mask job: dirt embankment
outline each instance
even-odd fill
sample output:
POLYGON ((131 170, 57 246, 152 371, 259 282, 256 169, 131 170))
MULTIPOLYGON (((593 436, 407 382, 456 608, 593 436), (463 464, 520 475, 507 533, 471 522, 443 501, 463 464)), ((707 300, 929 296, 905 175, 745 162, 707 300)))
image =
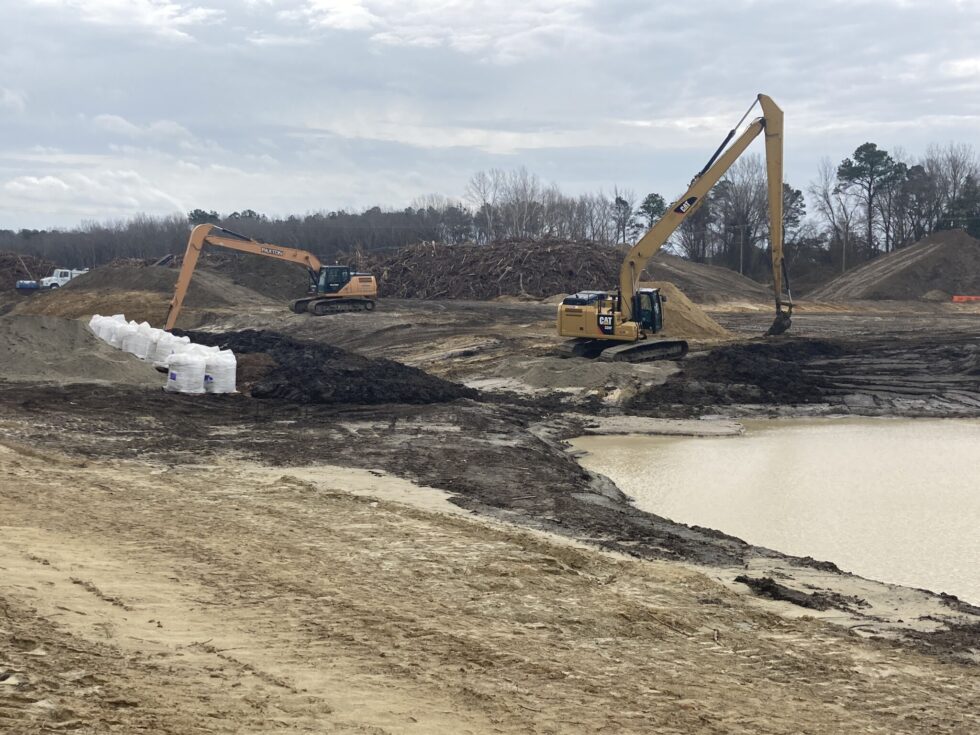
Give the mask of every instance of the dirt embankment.
POLYGON ((427 404, 479 397, 476 390, 430 375, 418 369, 385 359, 372 359, 320 342, 302 342, 280 334, 252 330, 224 333, 198 332, 182 332, 195 343, 218 346, 235 351, 239 364, 240 390, 246 390, 253 398, 276 399, 305 404, 383 404, 388 403, 427 404))
MULTIPOLYGON (((16 314, 37 314, 76 318, 98 313, 107 314, 124 313, 128 319, 148 322, 154 326, 162 326, 174 291, 178 273, 176 269, 164 267, 123 265, 100 267, 78 277, 62 288, 38 295, 17 307, 16 314)), ((250 289, 236 285, 223 276, 200 269, 194 274, 183 306, 190 312, 204 310, 270 304, 269 300, 250 289)))
POLYGON ((149 365, 129 354, 108 345, 94 335, 82 321, 43 316, 8 315, 0 318, 0 380, 41 383, 96 383, 126 385, 163 386, 164 378, 149 365))
POLYGON ((948 300, 952 294, 980 295, 980 242, 961 229, 933 233, 915 244, 871 261, 837 278, 807 295, 810 300, 847 301, 866 299, 909 300, 948 300))
POLYGON ((640 392, 629 403, 630 410, 685 416, 733 410, 793 411, 793 407, 821 404, 829 412, 865 415, 886 415, 960 417, 980 417, 980 343, 974 334, 948 333, 908 339, 898 344, 892 338, 838 339, 785 338, 721 346, 704 354, 692 356, 680 363, 681 370, 668 378, 664 383, 640 392))

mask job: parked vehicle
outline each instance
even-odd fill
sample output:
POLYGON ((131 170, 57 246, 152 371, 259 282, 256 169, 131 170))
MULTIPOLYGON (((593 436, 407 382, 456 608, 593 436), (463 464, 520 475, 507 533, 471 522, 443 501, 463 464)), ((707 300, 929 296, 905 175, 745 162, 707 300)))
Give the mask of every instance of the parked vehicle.
POLYGON ((20 280, 16 282, 16 289, 21 291, 44 290, 50 290, 58 288, 66 284, 76 277, 88 271, 88 269, 77 270, 62 268, 55 268, 52 275, 38 280, 20 280))

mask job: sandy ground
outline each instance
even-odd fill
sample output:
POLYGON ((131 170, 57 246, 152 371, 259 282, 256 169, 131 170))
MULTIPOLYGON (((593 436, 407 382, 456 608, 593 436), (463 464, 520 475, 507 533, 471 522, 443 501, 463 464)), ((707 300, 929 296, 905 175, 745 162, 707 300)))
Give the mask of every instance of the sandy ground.
POLYGON ((7 444, 0 449, 3 495, 0 618, 0 723, 11 732, 313 732, 375 733, 594 732, 736 733, 973 732, 979 717, 980 671, 865 639, 818 621, 777 616, 697 572, 669 563, 625 559, 442 510, 438 496, 425 491, 421 505, 404 505, 406 483, 379 473, 325 467, 287 471, 232 461, 194 467, 123 461, 93 461, 7 444))

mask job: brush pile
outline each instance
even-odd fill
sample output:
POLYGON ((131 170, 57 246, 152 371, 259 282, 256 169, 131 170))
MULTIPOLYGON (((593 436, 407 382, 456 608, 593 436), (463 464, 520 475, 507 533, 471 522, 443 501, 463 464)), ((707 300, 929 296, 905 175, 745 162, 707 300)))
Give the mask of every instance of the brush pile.
POLYGON ((623 254, 619 249, 593 243, 556 240, 535 241, 505 241, 482 246, 421 243, 402 248, 389 256, 366 260, 361 267, 378 277, 381 296, 392 298, 488 300, 502 296, 527 296, 539 298, 586 289, 609 289, 615 287, 623 254))
POLYGON ((56 265, 48 260, 31 255, 21 255, 11 252, 0 252, 0 290, 6 291, 14 288, 18 280, 36 280, 51 275, 56 265))

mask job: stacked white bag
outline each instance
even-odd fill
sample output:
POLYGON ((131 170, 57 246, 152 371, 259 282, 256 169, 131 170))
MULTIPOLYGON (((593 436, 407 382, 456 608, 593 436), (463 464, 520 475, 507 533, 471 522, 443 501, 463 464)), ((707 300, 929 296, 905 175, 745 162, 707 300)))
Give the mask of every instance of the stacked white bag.
POLYGON ((175 354, 185 349, 190 345, 190 341, 188 337, 178 337, 166 332, 156 341, 153 354, 151 358, 155 367, 159 369, 165 368, 171 355, 175 354))
POLYGON ((109 317, 96 314, 89 321, 88 326, 95 335, 109 344, 132 354, 142 360, 152 361, 156 368, 167 370, 167 380, 164 387, 166 391, 196 394, 206 393, 234 393, 236 389, 237 362, 232 350, 221 350, 217 347, 192 344, 187 336, 179 337, 152 327, 146 322, 127 321, 124 315, 119 314, 109 317))
POLYGON ((132 334, 136 332, 138 328, 138 324, 133 321, 121 324, 111 332, 110 338, 107 340, 110 345, 122 350, 124 340, 132 334))
POLYGON ((145 321, 138 325, 135 331, 127 335, 122 341, 121 348, 126 351, 142 359, 146 359, 146 354, 152 335, 153 328, 145 321))

